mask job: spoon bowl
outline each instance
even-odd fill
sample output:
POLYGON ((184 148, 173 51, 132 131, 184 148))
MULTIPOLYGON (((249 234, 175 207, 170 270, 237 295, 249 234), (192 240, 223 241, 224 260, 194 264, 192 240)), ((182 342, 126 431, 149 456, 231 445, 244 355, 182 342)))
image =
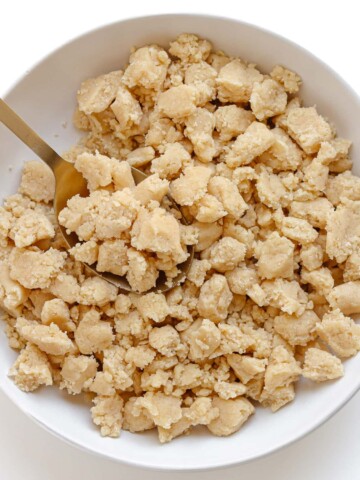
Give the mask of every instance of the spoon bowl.
MULTIPOLYGON (((0 98, 0 121, 6 126, 24 143, 48 165, 54 173, 55 179, 55 193, 53 205, 57 222, 59 213, 65 208, 69 199, 76 195, 87 196, 89 193, 85 179, 75 168, 73 164, 65 160, 54 150, 19 116, 0 98)), ((153 288, 147 291, 165 292, 173 288, 185 280, 188 271, 191 265, 194 254, 194 246, 188 246, 188 251, 189 255, 186 261, 177 266, 179 270, 179 274, 168 285, 164 274, 160 274, 156 284, 153 288)), ((90 265, 83 263, 87 270, 93 274, 103 278, 116 286, 121 290, 127 292, 133 291, 125 277, 118 276, 111 273, 105 272, 100 273, 96 269, 96 264, 90 265)), ((75 233, 68 234, 66 229, 58 223, 61 232, 68 249, 74 246, 80 241, 75 233)), ((148 176, 136 168, 131 167, 133 177, 136 185, 148 177, 148 176)), ((180 212, 183 223, 187 224, 186 220, 179 207, 169 195, 168 197, 173 207, 180 212)))

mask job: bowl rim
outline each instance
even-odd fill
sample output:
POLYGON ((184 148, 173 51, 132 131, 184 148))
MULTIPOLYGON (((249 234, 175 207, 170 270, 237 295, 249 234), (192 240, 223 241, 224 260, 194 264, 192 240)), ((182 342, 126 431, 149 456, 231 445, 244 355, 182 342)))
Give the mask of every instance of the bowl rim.
MULTIPOLYGON (((295 435, 287 442, 270 449, 264 453, 256 454, 244 460, 232 461, 219 465, 183 467, 164 465, 149 465, 142 461, 138 461, 116 458, 104 452, 96 450, 91 447, 78 443, 50 427, 37 418, 21 404, 17 397, 8 390, 0 383, 0 388, 7 398, 12 401, 15 406, 36 424, 52 435, 66 443, 84 452, 118 463, 137 468, 153 470, 153 471, 194 472, 216 470, 234 467, 267 457, 274 453, 286 448, 305 437, 316 430, 342 409, 355 395, 360 389, 360 377, 359 381, 349 393, 342 403, 320 420, 313 423, 310 428, 299 436, 295 435)), ((343 87, 349 91, 360 109, 360 94, 328 64, 304 47, 282 35, 261 26, 231 16, 211 14, 199 12, 193 13, 177 12, 179 13, 166 13, 128 16, 93 28, 71 38, 41 57, 4 91, 3 97, 4 99, 34 70, 41 64, 64 48, 79 40, 102 30, 128 22, 144 19, 187 17, 196 17, 206 19, 220 20, 234 23, 257 30, 274 37, 300 51, 305 55, 319 64, 337 80, 343 87)))

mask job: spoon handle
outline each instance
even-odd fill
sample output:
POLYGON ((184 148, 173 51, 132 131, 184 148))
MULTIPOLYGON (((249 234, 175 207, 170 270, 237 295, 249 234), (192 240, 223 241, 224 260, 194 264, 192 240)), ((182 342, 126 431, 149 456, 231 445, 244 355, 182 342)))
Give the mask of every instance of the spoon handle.
POLYGON ((24 143, 47 164, 53 169, 54 164, 59 156, 28 124, 9 107, 5 101, 0 98, 0 121, 8 128, 24 143))

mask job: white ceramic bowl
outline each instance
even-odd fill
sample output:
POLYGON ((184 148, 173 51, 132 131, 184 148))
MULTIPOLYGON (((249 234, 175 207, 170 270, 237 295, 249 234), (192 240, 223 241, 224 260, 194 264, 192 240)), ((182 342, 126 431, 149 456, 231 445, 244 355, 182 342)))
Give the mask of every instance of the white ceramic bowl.
MULTIPOLYGON (((130 47, 156 43, 166 46, 170 39, 183 32, 193 32, 211 40, 216 48, 256 63, 266 72, 275 64, 280 63, 300 73, 304 82, 301 94, 306 105, 316 104, 320 112, 329 118, 336 125, 339 134, 353 140, 354 172, 360 174, 360 138, 357 131, 360 121, 360 108, 358 96, 331 69, 302 48, 274 34, 236 20, 200 15, 163 15, 122 21, 91 32, 72 41, 50 55, 37 65, 8 92, 5 100, 60 152, 76 142, 78 134, 71 126, 76 90, 83 79, 122 67, 128 58, 130 47)), ((17 389, 6 373, 17 356, 8 346, 6 337, 1 327, 0 340, 0 386, 20 409, 49 431, 71 444, 115 460, 143 467, 166 469, 191 470, 227 466, 259 458, 295 441, 320 425, 348 401, 360 386, 360 355, 345 362, 345 376, 337 381, 318 386, 303 382, 298 387, 295 401, 275 414, 260 408, 238 433, 226 438, 217 438, 203 430, 161 446, 154 433, 140 434, 122 433, 119 439, 102 438, 90 419, 89 406, 80 397, 70 397, 54 388, 42 389, 36 393, 26 394, 17 389)), ((2 198, 15 192, 23 162, 35 156, 2 126, 0 126, 0 189, 2 198)))

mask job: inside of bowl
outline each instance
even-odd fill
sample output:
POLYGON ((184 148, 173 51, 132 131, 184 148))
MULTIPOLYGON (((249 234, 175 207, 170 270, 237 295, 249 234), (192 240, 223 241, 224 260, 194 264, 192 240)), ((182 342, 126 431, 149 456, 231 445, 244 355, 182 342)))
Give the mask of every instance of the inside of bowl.
MULTIPOLYGON (((127 59, 131 47, 155 42, 167 47, 169 41, 182 32, 191 32, 210 39, 216 48, 256 63, 265 71, 269 71, 277 62, 295 70, 302 76, 304 84, 301 95, 306 105, 316 104, 319 111, 335 124, 339 134, 354 141, 352 154, 355 173, 360 173, 360 139, 357 131, 360 120, 360 108, 356 96, 336 74, 307 52, 285 40, 270 33, 234 20, 198 15, 166 15, 134 19, 117 23, 92 32, 71 42, 49 56, 21 80, 6 96, 6 100, 60 153, 77 141, 79 133, 71 126, 77 88, 83 79, 123 67, 127 59)), ((48 430, 73 444, 113 459, 146 467, 177 469, 197 469, 223 466, 250 460, 271 452, 299 438, 321 423, 339 408, 359 387, 360 356, 345 361, 345 376, 337 381, 318 386, 304 380, 298 384, 296 400, 275 414, 257 407, 256 413, 237 434, 224 438, 213 437, 203 428, 190 435, 161 446, 153 432, 140 435, 122 432, 120 439, 102 438, 90 418, 89 405, 84 397, 70 397, 63 392, 50 388, 31 394, 20 392, 7 376, 7 372, 17 355, 8 347, 5 333, 0 334, 0 386, 17 405, 48 430)), ((0 126, 0 182, 2 199, 16 191, 23 162, 34 158, 33 154, 2 126, 0 126)))

